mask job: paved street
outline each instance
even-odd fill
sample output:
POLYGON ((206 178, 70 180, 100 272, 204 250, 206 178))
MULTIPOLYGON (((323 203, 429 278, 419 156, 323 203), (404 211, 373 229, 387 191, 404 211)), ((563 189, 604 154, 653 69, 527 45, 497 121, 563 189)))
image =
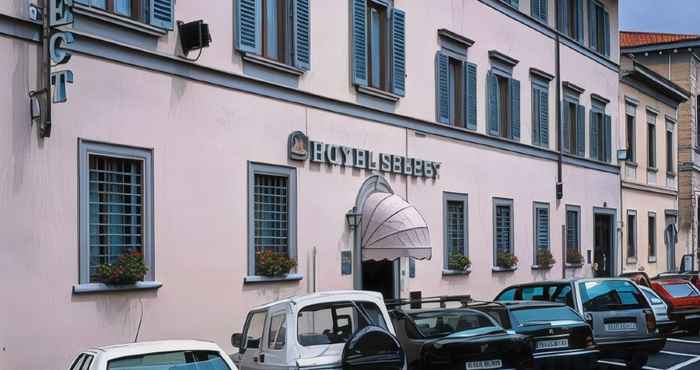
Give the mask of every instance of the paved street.
MULTIPOLYGON (((651 357, 647 365, 643 369, 654 370, 683 370, 700 369, 700 337, 696 336, 688 336, 669 339, 666 346, 663 351, 651 357)), ((605 361, 606 365, 602 369, 611 370, 616 370, 626 368, 621 363, 617 363, 605 361)))

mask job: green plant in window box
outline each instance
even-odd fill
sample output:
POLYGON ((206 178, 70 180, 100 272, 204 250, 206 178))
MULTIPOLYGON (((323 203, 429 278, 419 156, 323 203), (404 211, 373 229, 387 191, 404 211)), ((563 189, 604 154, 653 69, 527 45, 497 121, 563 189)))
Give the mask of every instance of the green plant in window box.
POLYGON ((124 252, 114 264, 103 264, 98 267, 97 271, 98 281, 110 285, 131 285, 143 280, 148 270, 145 264, 143 256, 141 252, 137 250, 124 252))
POLYGON ((261 276, 272 277, 280 277, 289 273, 292 269, 296 267, 297 262, 289 257, 287 254, 267 250, 256 252, 256 274, 261 276))
POLYGON ((460 253, 452 253, 448 258, 448 269, 458 271, 467 271, 471 266, 471 262, 468 256, 466 256, 460 253))
POLYGON ((570 248, 567 250, 567 254, 566 259, 567 263, 574 265, 581 265, 583 262, 583 256, 580 251, 576 248, 570 248))
POLYGON ((537 265, 542 267, 549 268, 553 266, 556 262, 556 260, 554 259, 552 254, 549 249, 545 248, 543 248, 538 250, 536 258, 537 265))
POLYGON ((518 257, 508 252, 499 252, 497 255, 496 261, 496 265, 501 268, 510 269, 514 267, 518 264, 518 257))

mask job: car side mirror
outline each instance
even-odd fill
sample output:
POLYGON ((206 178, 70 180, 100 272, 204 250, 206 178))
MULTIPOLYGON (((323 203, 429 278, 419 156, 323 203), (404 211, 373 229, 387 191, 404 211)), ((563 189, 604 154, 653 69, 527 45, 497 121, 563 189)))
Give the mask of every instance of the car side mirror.
POLYGON ((231 343, 234 348, 240 348, 242 343, 242 334, 240 333, 236 333, 231 336, 231 343))
POLYGON ((402 370, 406 361, 404 352, 397 338, 385 329, 377 326, 368 326, 356 332, 348 341, 343 349, 342 360, 342 364, 343 370, 402 370))

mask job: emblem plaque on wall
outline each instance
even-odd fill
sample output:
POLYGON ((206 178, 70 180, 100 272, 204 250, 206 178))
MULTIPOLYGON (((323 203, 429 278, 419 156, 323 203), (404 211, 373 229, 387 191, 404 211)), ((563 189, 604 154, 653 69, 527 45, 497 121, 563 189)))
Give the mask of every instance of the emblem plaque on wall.
POLYGON ((301 161, 307 160, 309 155, 308 148, 309 141, 307 136, 303 132, 299 131, 294 131, 289 135, 288 142, 288 153, 289 159, 301 161))

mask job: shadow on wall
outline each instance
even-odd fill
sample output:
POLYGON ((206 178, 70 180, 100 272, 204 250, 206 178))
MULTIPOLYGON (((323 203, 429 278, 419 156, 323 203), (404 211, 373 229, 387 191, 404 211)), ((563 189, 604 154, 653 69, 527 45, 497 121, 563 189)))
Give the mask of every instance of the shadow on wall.
POLYGON ((97 321, 101 328, 96 328, 101 333, 112 333, 110 337, 100 338, 105 343, 93 343, 94 345, 124 343, 134 342, 138 335, 139 341, 144 337, 144 333, 148 332, 149 328, 154 329, 153 322, 149 323, 149 309, 158 297, 157 291, 145 291, 141 292, 129 292, 83 295, 72 295, 71 303, 84 305, 93 303, 97 321), (103 330, 107 328, 112 330, 103 330), (141 326, 139 331, 139 323, 141 326))

